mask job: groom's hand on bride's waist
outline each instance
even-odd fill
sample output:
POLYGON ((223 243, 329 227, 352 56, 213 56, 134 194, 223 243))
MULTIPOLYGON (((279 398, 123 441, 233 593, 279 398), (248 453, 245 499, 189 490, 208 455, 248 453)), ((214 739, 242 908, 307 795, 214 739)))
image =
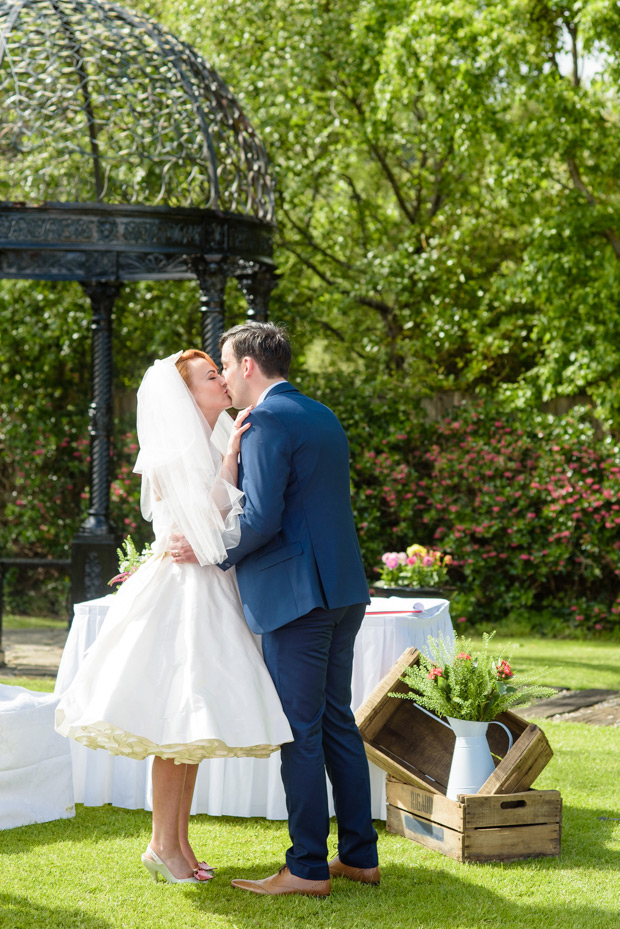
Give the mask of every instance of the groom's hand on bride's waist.
POLYGON ((197 563, 198 561, 193 549, 185 537, 179 533, 172 533, 170 543, 170 550, 173 561, 177 564, 190 563, 197 563))

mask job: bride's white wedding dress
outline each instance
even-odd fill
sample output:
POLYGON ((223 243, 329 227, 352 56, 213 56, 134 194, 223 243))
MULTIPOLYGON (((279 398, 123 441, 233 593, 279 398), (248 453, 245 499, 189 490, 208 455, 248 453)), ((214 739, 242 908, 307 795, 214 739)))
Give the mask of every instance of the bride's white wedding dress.
MULTIPOLYGON (((246 624, 233 570, 223 571, 216 566, 228 545, 237 538, 241 493, 220 475, 222 445, 230 428, 223 413, 213 434, 193 403, 185 423, 175 422, 176 433, 165 435, 166 456, 148 440, 150 420, 138 422, 141 450, 136 467, 143 475, 142 513, 153 520, 156 539, 151 557, 119 588, 102 628, 56 711, 56 730, 87 746, 139 759, 152 754, 194 764, 210 757, 266 757, 293 736, 261 654, 260 645, 246 624), (188 537, 203 564, 175 565, 169 551, 170 533, 177 528, 188 537), (191 445, 182 441, 191 430, 191 445), (202 430, 196 440, 196 421, 202 430)), ((188 391, 170 371, 173 355, 166 370, 154 367, 166 390, 166 404, 172 403, 171 386, 180 391, 172 407, 176 418, 179 403, 186 410, 188 391)), ((143 413, 154 390, 149 381, 150 396, 142 399, 143 413)), ((157 404, 157 423, 161 425, 162 406, 157 404)))

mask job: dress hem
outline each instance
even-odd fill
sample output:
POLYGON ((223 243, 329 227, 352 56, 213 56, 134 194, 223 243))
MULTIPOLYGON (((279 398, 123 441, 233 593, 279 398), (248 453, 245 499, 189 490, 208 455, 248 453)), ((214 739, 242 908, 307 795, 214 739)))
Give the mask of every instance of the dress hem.
POLYGON ((114 727, 106 723, 83 726, 67 726, 57 725, 57 732, 91 749, 103 749, 114 755, 119 755, 142 761, 152 755, 168 760, 172 759, 178 764, 196 764, 208 759, 225 758, 266 758, 280 749, 281 744, 259 744, 244 746, 230 746, 218 739, 204 739, 182 744, 178 743, 158 744, 145 738, 114 727))

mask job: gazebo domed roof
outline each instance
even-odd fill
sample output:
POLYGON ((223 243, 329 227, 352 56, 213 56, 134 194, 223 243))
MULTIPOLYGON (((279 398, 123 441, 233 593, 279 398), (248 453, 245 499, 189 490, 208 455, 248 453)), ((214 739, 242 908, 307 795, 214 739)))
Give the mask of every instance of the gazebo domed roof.
POLYGON ((149 19, 106 0, 0 0, 0 200, 34 205, 52 202, 75 202, 199 208, 243 215, 270 223, 274 220, 273 182, 264 148, 234 97, 217 73, 190 47, 149 19))

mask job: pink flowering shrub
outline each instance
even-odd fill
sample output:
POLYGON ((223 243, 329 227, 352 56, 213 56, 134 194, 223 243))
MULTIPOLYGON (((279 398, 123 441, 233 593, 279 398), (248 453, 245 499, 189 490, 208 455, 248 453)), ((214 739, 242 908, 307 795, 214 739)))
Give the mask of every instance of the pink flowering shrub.
POLYGON ((559 419, 537 415, 490 418, 481 408, 439 425, 436 441, 426 454, 434 476, 422 519, 441 548, 452 552, 463 594, 463 613, 493 623, 508 615, 524 618, 544 631, 564 632, 618 627, 618 595, 620 587, 620 452, 613 442, 597 439, 587 415, 578 413, 559 419))
MULTIPOLYGON (((332 379, 314 383, 306 376, 300 388, 335 409, 348 433, 351 451, 352 501, 369 582, 380 579, 383 553, 404 553, 412 541, 452 557, 447 582, 457 588, 451 607, 455 627, 487 629, 507 620, 521 628, 553 635, 587 636, 620 631, 620 450, 612 438, 599 435, 584 410, 557 419, 529 411, 507 412, 489 404, 462 408, 442 423, 429 422, 406 387, 397 394, 374 384, 353 385, 332 379)), ((89 443, 86 411, 55 398, 40 411, 24 392, 11 409, 0 407, 0 550, 6 555, 68 556, 72 538, 86 515, 89 443)), ((117 425, 112 465, 111 518, 121 537, 131 535, 139 548, 152 538, 151 527, 142 520, 139 509, 140 479, 132 471, 137 452, 136 431, 117 425)), ((27 572, 18 577, 12 569, 5 584, 6 608, 33 612, 27 572)), ((68 602, 68 578, 61 571, 57 579, 47 572, 41 583, 50 612, 68 602)))
MULTIPOLYGON (((7 557, 43 557, 68 558, 70 540, 83 516, 81 496, 88 471, 88 449, 86 416, 77 417, 71 409, 56 409, 48 400, 44 414, 34 415, 33 411, 25 402, 9 414, 0 409, 0 551, 7 557)), ((4 609, 16 612, 52 614, 69 617, 69 578, 67 569, 58 568, 30 569, 11 567, 6 571, 4 589, 4 609)))
POLYGON ((120 432, 115 441, 115 477, 111 484, 110 495, 110 510, 112 522, 123 536, 130 535, 142 547, 146 541, 152 539, 151 525, 144 522, 140 512, 140 498, 141 480, 140 476, 132 472, 138 452, 137 434, 135 429, 120 432))
POLYGON ((452 616, 473 626, 492 627, 507 619, 525 629, 557 635, 584 635, 620 629, 620 448, 609 438, 598 436, 586 410, 555 418, 531 412, 498 412, 496 407, 477 405, 437 424, 417 422, 353 451, 353 498, 365 563, 371 584, 381 552, 403 548, 411 538, 452 555, 449 581, 459 589, 453 600, 452 616))
MULTIPOLYGON (((59 412, 47 403, 47 418, 42 424, 39 411, 32 420, 23 410, 19 418, 5 415, 0 418, 0 449, 2 456, 0 475, 0 551, 8 557, 40 557, 69 558, 71 541, 87 513, 90 441, 86 416, 69 409, 59 412)), ((141 519, 139 506, 140 478, 131 472, 137 453, 136 431, 117 434, 113 459, 110 504, 110 516, 121 537, 130 533, 140 545, 152 537, 150 526, 141 519)), ((7 572, 5 584, 5 609, 17 612, 67 613, 69 600, 69 579, 67 571, 46 569, 34 574, 32 570, 12 568, 7 572)))

